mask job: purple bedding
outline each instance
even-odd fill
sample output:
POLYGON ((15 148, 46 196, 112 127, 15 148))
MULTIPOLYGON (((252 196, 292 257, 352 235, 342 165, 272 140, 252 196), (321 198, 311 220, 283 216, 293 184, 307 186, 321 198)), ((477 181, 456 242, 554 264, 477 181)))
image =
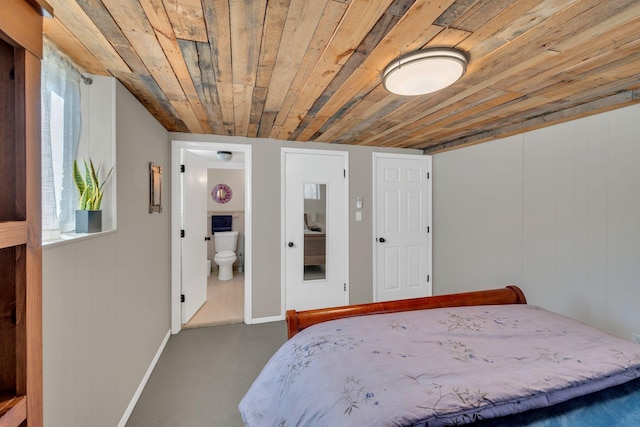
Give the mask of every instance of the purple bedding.
POLYGON ((640 376, 640 346, 620 339, 578 322, 531 305, 501 305, 434 309, 349 318, 322 323, 304 330, 283 345, 267 364, 238 406, 246 426, 412 426, 457 425, 543 407, 629 381, 640 376))

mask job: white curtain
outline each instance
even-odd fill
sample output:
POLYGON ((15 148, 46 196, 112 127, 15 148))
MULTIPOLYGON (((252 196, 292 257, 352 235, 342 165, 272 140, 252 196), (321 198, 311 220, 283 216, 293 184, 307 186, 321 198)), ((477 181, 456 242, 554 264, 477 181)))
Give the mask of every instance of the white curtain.
POLYGON ((304 199, 311 200, 320 200, 320 186, 319 184, 311 183, 304 183, 304 199))
POLYGON ((42 68, 42 231, 43 241, 59 238, 61 232, 69 232, 75 230, 75 213, 78 203, 78 194, 73 179, 73 162, 76 157, 81 131, 80 74, 45 38, 44 49, 44 58, 42 68))

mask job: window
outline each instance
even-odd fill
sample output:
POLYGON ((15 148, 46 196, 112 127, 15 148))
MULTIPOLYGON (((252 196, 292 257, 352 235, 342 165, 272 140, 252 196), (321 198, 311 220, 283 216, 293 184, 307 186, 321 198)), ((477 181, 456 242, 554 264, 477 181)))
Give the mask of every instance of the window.
POLYGON ((304 183, 304 199, 311 200, 320 200, 320 185, 315 183, 304 183))
POLYGON ((81 131, 80 73, 45 40, 42 70, 42 230, 43 241, 58 239, 62 233, 72 232, 75 227, 74 217, 77 206, 77 192, 72 175, 73 162, 77 155, 81 131))

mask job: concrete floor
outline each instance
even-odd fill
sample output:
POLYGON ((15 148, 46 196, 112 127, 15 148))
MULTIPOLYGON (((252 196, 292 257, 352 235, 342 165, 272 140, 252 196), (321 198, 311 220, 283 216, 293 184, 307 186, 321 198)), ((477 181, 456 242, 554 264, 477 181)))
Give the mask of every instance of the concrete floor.
POLYGON ((126 426, 133 427, 167 426, 178 427, 202 427, 207 426, 242 427, 243 423, 237 407, 241 399, 268 360, 286 340, 286 325, 284 321, 255 325, 241 323, 182 330, 179 334, 171 336, 126 426))

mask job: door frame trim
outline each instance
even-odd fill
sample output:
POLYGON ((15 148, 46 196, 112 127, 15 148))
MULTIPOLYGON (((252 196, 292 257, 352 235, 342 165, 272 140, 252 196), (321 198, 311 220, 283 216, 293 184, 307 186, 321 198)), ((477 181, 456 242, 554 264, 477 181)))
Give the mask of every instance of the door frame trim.
POLYGON ((245 159, 245 202, 244 259, 244 323, 249 324, 253 323, 252 314, 252 144, 171 140, 171 149, 171 261, 171 334, 176 334, 182 329, 180 296, 181 292, 181 249, 179 233, 181 226, 181 212, 182 190, 180 183, 180 154, 183 149, 215 152, 219 150, 243 152, 245 159))
POLYGON ((427 214, 427 224, 430 228, 430 232, 427 241, 427 245, 429 256, 429 265, 427 270, 430 277, 430 287, 433 291, 433 255, 432 250, 433 232, 432 215, 433 207, 432 186, 433 176, 432 155, 412 154, 405 154, 378 152, 372 152, 372 234, 373 238, 372 251, 373 302, 378 302, 378 283, 376 263, 377 257, 376 231, 377 223, 377 196, 378 192, 377 185, 377 168, 376 166, 378 158, 411 159, 427 160, 430 177, 427 182, 427 189, 429 196, 429 208, 427 214))
POLYGON ((281 315, 283 319, 285 318, 286 306, 286 226, 285 218, 286 206, 285 200, 286 188, 286 153, 293 153, 319 155, 335 155, 343 157, 345 173, 345 192, 344 209, 345 231, 346 238, 344 239, 345 249, 345 282, 346 286, 345 299, 345 305, 349 304, 350 285, 349 280, 349 244, 350 240, 349 225, 349 199, 350 195, 349 178, 349 151, 314 149, 307 149, 283 147, 281 149, 281 245, 281 252, 280 256, 281 264, 281 271, 280 275, 281 279, 281 315))

